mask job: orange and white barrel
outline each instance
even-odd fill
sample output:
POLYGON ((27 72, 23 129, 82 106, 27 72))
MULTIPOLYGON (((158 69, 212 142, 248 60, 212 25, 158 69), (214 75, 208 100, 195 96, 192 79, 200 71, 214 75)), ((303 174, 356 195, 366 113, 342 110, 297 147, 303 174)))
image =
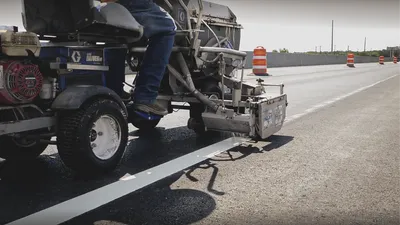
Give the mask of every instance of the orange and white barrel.
POLYGON ((267 53, 266 49, 261 46, 258 46, 258 47, 254 49, 253 54, 253 63, 252 61, 253 67, 253 74, 258 75, 268 75, 267 70, 267 53))
POLYGON ((384 65, 384 56, 380 56, 379 59, 379 64, 384 65))
POLYGON ((347 60, 347 66, 350 67, 354 67, 354 54, 352 53, 348 53, 347 60))
POLYGON ((396 64, 397 64, 398 60, 397 57, 393 57, 393 63, 396 64))

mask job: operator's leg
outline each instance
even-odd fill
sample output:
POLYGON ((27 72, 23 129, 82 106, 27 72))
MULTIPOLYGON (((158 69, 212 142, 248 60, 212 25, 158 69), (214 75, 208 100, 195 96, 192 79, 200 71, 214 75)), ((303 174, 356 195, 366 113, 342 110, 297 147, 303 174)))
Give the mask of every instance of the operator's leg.
POLYGON ((153 3, 147 10, 134 11, 132 9, 131 12, 137 21, 144 26, 144 36, 149 39, 149 43, 136 81, 135 90, 133 95, 135 108, 142 111, 153 113, 159 115, 166 115, 168 111, 155 103, 158 93, 159 87, 165 73, 166 67, 169 62, 169 60, 174 42, 176 27, 174 22, 170 15, 160 7, 153 3))

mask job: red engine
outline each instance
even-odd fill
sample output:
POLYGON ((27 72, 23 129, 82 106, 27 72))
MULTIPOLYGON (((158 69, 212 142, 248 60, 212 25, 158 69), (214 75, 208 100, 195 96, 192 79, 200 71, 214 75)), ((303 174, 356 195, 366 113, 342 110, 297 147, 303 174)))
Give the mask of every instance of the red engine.
POLYGON ((3 61, 0 60, 0 103, 7 104, 23 104, 31 102, 35 98, 40 94, 43 82, 43 77, 38 67, 38 66, 26 61, 11 60, 7 60, 3 61))

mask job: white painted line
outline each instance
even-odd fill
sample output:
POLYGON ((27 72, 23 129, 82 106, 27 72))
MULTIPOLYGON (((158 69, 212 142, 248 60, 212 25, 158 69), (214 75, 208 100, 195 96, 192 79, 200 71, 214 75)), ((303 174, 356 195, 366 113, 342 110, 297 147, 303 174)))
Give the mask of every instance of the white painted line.
POLYGON ((233 137, 206 147, 194 152, 152 168, 150 169, 122 179, 118 181, 85 194, 66 201, 36 213, 12 222, 8 225, 26 225, 30 224, 51 225, 59 224, 65 222, 108 203, 149 185, 162 179, 174 174, 214 156, 231 149, 239 144, 248 140, 247 138, 233 137))
POLYGON ((372 84, 358 89, 354 91, 349 93, 330 100, 324 102, 314 106, 308 109, 303 113, 296 114, 289 117, 285 120, 286 123, 291 122, 302 117, 307 115, 318 110, 319 109, 323 108, 336 102, 344 99, 360 92, 377 85, 388 80, 393 78, 397 76, 399 76, 399 74, 398 74, 396 75, 395 75, 385 79, 372 84))
POLYGON ((328 105, 334 103, 334 100, 331 100, 329 101, 324 102, 328 105))
POLYGON ((299 118, 305 115, 305 113, 300 113, 302 114, 293 115, 293 117, 292 115, 293 119, 299 118))
POLYGON ((291 122, 292 121, 298 118, 302 117, 307 113, 299 113, 301 114, 296 114, 292 116, 285 119, 285 123, 291 122))

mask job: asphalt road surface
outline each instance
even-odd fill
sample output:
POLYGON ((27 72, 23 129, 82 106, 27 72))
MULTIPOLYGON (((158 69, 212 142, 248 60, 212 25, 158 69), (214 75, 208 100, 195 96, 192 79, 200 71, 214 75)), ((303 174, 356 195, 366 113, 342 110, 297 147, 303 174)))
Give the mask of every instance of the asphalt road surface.
MULTIPOLYGON (((239 147, 164 179, 69 221, 64 224, 97 224, 101 225, 140 224, 351 224, 400 224, 400 66, 389 63, 384 66, 373 64, 357 64, 355 69, 343 65, 268 69, 272 76, 262 78, 273 83, 284 83, 288 97, 287 122, 281 131, 262 143, 257 143, 250 147, 239 147)), ((132 175, 189 153, 227 138, 230 134, 215 135, 211 138, 202 139, 186 128, 188 112, 180 111, 163 120, 152 136, 140 135, 132 126, 131 139, 123 163, 118 170, 104 177, 91 180, 76 177, 64 167, 54 148, 49 148, 42 156, 32 163, 21 165, 0 163, 0 224, 5 224, 115 182, 128 173, 132 175)), ((246 76, 247 82, 253 82, 260 77, 246 76)))

